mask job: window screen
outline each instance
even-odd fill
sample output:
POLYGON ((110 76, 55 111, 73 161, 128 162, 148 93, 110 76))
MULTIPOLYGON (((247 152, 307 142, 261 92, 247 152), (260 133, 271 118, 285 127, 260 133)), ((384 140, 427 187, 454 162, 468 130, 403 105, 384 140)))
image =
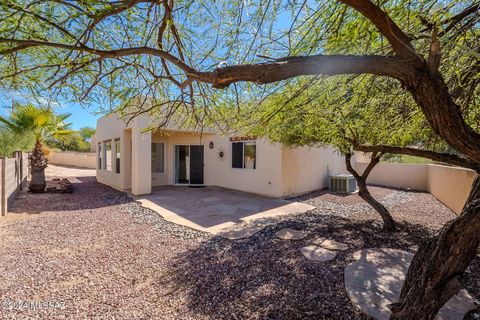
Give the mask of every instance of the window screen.
POLYGON ((98 143, 98 149, 97 147, 98 157, 98 169, 101 170, 102 168, 102 144, 100 143, 98 143))
POLYGON ((112 145, 111 141, 109 141, 104 143, 104 158, 105 168, 107 171, 111 171, 112 169, 112 145))
POLYGON ((164 171, 164 143, 152 143, 151 155, 152 163, 152 172, 157 173, 163 173, 164 171))
POLYGON ((255 169, 256 165, 256 143, 254 142, 245 142, 244 145, 244 168, 251 169, 255 169))

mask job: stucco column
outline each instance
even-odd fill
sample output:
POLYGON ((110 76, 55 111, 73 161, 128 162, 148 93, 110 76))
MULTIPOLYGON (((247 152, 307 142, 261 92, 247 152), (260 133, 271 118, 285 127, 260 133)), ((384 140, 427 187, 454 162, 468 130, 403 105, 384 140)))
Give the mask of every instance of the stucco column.
POLYGON ((151 133, 142 133, 137 129, 132 129, 132 178, 131 183, 132 187, 131 190, 132 194, 137 195, 147 194, 151 193, 151 180, 152 182, 151 173, 151 133))

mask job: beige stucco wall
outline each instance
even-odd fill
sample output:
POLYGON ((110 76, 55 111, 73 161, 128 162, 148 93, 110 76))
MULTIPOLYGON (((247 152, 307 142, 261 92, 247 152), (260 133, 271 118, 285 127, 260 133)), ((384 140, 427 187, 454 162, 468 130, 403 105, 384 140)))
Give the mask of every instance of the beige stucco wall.
MULTIPOLYGON (((403 188, 409 188, 422 191, 428 191, 428 186, 427 182, 428 176, 428 165, 423 164, 378 163, 370 174, 367 180, 368 183, 403 188)), ((355 169, 361 174, 369 164, 361 162, 355 162, 355 169)))
POLYGON ((171 185, 175 183, 174 178, 175 145, 204 145, 204 184, 271 196, 278 197, 282 196, 281 183, 281 146, 264 140, 257 140, 256 145, 256 152, 257 158, 256 165, 256 169, 240 169, 231 167, 232 159, 231 143, 229 137, 208 133, 190 133, 178 131, 170 131, 162 134, 158 133, 153 135, 152 142, 164 142, 166 146, 165 162, 166 170, 164 174, 155 174, 153 177, 153 185, 159 185, 166 184, 171 185), (222 150, 225 155, 223 159, 217 155, 222 150), (208 147, 211 141, 214 144, 213 150, 208 147))
POLYGON ((288 196, 296 194, 300 194, 328 187, 328 177, 333 174, 346 173, 343 156, 329 148, 311 147, 300 147, 294 148, 284 147, 282 150, 282 196, 288 196))
POLYGON ((282 186, 281 165, 282 149, 280 144, 272 143, 266 140, 257 140, 256 145, 256 169, 244 169, 232 168, 232 156, 231 143, 228 137, 214 136, 212 139, 215 145, 214 150, 208 149, 208 142, 205 155, 207 160, 212 164, 206 172, 212 177, 213 184, 223 187, 228 188, 275 197, 282 197, 282 186), (217 153, 220 149, 224 150, 226 154, 224 160, 220 160, 217 153))
MULTIPOLYGON (((370 183, 395 187, 409 188, 417 190, 430 192, 434 196, 440 201, 456 213, 460 213, 471 189, 471 186, 476 174, 474 171, 462 168, 433 164, 414 164, 380 163, 372 170, 367 180, 370 183)), ((367 163, 356 162, 356 168, 360 173, 366 168, 367 163)))
MULTIPOLYGON (((110 116, 106 117, 103 117, 97 120, 96 135, 97 149, 96 164, 98 163, 98 143, 102 143, 106 141, 111 141, 119 137, 122 142, 125 137, 125 132, 126 127, 125 123, 114 116, 110 116)), ((101 169, 96 165, 96 175, 98 181, 120 190, 130 189, 130 186, 125 184, 121 174, 116 174, 113 165, 111 171, 101 168, 101 169)), ((124 150, 121 150, 121 159, 124 159, 127 155, 124 150)), ((121 166, 120 170, 122 173, 123 166, 125 161, 121 161, 121 166)), ((112 159, 112 164, 114 163, 114 159, 112 159)), ((103 153, 103 146, 101 151, 103 153)), ((112 152, 112 158, 114 153, 112 152)))
POLYGON ((473 170, 447 166, 437 165, 428 165, 428 181, 427 183, 428 191, 439 200, 456 213, 460 213, 471 190, 472 184, 476 174, 473 170))
MULTIPOLYGON (((328 183, 328 174, 344 172, 342 159, 330 150, 321 148, 297 148, 293 149, 285 148, 281 145, 261 139, 256 141, 256 169, 244 169, 232 168, 232 145, 229 137, 216 134, 208 130, 202 133, 186 132, 174 127, 160 133, 142 133, 144 128, 150 125, 148 118, 143 116, 135 118, 128 126, 114 115, 98 119, 97 125, 96 140, 101 143, 119 138, 122 142, 121 157, 121 173, 116 175, 114 166, 111 171, 97 168, 97 180, 120 190, 131 189, 132 193, 137 194, 150 193, 151 186, 175 184, 174 177, 175 145, 204 145, 204 184, 275 197, 282 197, 287 195, 298 194, 325 187, 328 183), (161 173, 151 173, 151 142, 165 142, 165 171, 161 173), (219 157, 219 151, 224 151, 224 158, 219 157), (208 148, 211 141, 214 145, 213 149, 208 148)), ((112 163, 114 163, 115 146, 112 142, 112 163)), ((94 163, 98 162, 97 156, 94 163)))
POLYGON ((151 160, 149 156, 151 151, 151 134, 133 128, 144 128, 148 126, 149 122, 147 116, 140 116, 134 119, 127 125, 125 122, 114 115, 108 115, 97 120, 96 141, 97 139, 97 164, 98 162, 98 143, 104 144, 107 140, 112 142, 112 150, 111 154, 112 170, 107 170, 103 166, 100 170, 97 165, 97 180, 102 183, 106 184, 120 190, 130 190, 135 194, 145 194, 150 193, 151 187, 151 160), (120 139, 120 173, 115 173, 115 139, 120 139))
POLYGON ((96 169, 96 153, 94 152, 87 153, 79 152, 71 152, 51 151, 47 156, 49 163, 53 164, 62 165, 67 165, 87 168, 96 169))

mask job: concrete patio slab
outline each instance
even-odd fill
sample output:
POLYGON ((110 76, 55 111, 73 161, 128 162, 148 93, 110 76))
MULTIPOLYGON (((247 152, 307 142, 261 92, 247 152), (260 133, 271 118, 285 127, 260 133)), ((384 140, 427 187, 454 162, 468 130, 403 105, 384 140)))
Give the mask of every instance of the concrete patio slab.
MULTIPOLYGON (((356 261, 349 264, 345 270, 345 285, 347 293, 352 303, 360 309, 365 314, 379 320, 389 319, 391 313, 387 306, 392 303, 397 301, 400 294, 404 279, 409 266, 413 258, 413 254, 401 250, 391 249, 374 248, 357 251, 353 256, 356 261)), ((475 308, 472 297, 463 288, 460 292, 449 300, 440 311, 436 318, 438 320, 460 320, 464 318, 465 313, 475 308)))
POLYGON ((194 188, 173 186, 154 187, 151 195, 133 197, 145 207, 155 211, 168 221, 231 239, 238 239, 248 237, 265 228, 267 222, 258 222, 262 219, 303 213, 316 208, 307 204, 272 198, 236 191, 215 187, 194 188))

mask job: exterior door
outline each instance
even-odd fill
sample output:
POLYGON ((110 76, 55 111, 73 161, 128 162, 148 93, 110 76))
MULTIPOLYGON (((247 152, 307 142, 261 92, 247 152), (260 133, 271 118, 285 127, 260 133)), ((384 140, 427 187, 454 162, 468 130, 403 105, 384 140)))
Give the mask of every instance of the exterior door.
POLYGON ((191 145, 190 148, 190 184, 204 184, 204 147, 201 145, 191 145))
POLYGON ((175 184, 192 184, 199 185, 204 184, 204 150, 203 146, 199 145, 175 145, 175 184))

